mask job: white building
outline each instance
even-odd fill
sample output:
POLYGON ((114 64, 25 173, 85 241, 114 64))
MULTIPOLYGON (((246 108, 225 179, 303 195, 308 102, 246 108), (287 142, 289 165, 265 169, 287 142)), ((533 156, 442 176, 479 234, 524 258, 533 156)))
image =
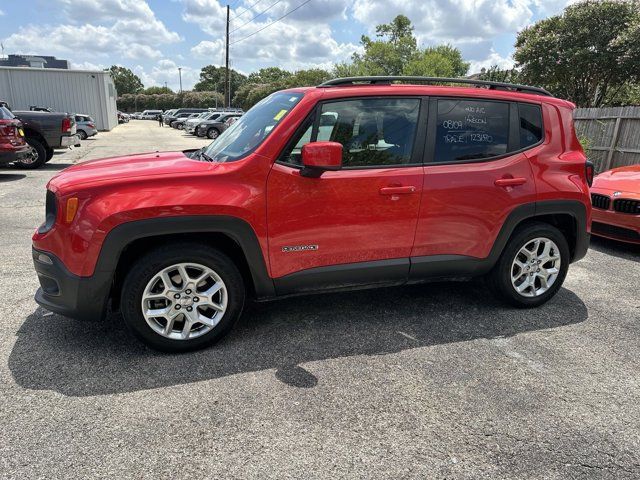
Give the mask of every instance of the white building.
POLYGON ((28 110, 30 106, 48 107, 56 111, 90 115, 95 120, 98 130, 110 130, 117 125, 116 88, 108 72, 102 71, 74 70, 46 68, 12 67, 0 67, 0 100, 8 103, 13 110, 28 110))

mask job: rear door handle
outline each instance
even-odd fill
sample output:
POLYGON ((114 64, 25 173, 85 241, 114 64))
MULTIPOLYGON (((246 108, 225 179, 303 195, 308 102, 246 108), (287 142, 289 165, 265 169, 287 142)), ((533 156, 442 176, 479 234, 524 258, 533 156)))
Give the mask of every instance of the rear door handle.
POLYGON ((380 188, 379 193, 382 195, 390 195, 407 194, 411 194, 416 192, 416 186, 390 186, 388 187, 384 187, 380 188))
POLYGON ((518 177, 514 178, 502 178, 495 180, 494 184, 499 187, 516 186, 522 185, 526 183, 527 179, 522 177, 518 177))

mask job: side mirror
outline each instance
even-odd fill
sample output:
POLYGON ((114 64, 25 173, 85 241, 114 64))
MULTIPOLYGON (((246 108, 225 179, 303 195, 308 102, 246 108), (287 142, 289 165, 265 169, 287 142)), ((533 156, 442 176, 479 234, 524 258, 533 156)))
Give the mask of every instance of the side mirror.
POLYGON ((302 147, 302 160, 303 168, 301 171, 301 175, 306 177, 317 178, 325 171, 333 171, 340 170, 342 166, 342 156, 343 148, 342 144, 335 142, 327 142, 314 142, 306 144, 302 147))

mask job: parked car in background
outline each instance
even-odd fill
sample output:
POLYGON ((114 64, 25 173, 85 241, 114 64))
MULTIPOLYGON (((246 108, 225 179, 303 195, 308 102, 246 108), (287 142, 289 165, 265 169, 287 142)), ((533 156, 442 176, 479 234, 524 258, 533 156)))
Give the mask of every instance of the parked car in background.
POLYGON ((207 112, 203 112, 199 117, 191 118, 186 120, 184 126, 184 131, 189 134, 194 134, 196 129, 199 124, 205 121, 209 120, 213 120, 217 118, 223 114, 223 112, 216 112, 211 111, 207 112))
POLYGON ((194 113, 178 118, 172 122, 171 123, 171 127, 181 130, 184 129, 185 122, 190 119, 198 118, 207 113, 204 112, 200 113, 194 113))
POLYGON ((162 110, 144 110, 141 115, 141 119, 146 120, 156 120, 158 115, 162 114, 162 110))
POLYGON ((593 209, 592 214, 592 233, 598 236, 630 243, 640 244, 640 164, 616 168, 602 173, 595 177, 591 189, 591 197, 593 209))
POLYGON ((0 165, 15 162, 20 162, 36 154, 26 141, 22 124, 12 113, 7 107, 0 107, 0 165))
POLYGON ((130 116, 127 114, 120 111, 117 111, 118 121, 119 124, 126 123, 128 123, 130 119, 130 116))
POLYGON ((175 126, 176 122, 180 121, 185 120, 191 116, 192 115, 194 115, 191 113, 180 113, 173 116, 170 118, 169 122, 164 122, 170 126, 175 128, 175 126))
POLYGON ((229 127, 228 120, 241 117, 242 113, 225 113, 213 120, 208 120, 203 122, 198 125, 195 131, 195 134, 200 137, 207 137, 211 139, 215 139, 229 127))
POLYGON ((202 108, 178 108, 180 109, 175 109, 163 115, 163 120, 165 125, 171 125, 171 121, 172 122, 178 118, 182 118, 187 114, 200 113, 208 111, 208 109, 202 108))
POLYGON ((140 119, 140 118, 142 114, 141 112, 135 112, 131 115, 132 119, 140 119))
POLYGON ((98 131, 96 127, 95 122, 90 116, 83 114, 75 114, 76 125, 76 129, 78 137, 82 140, 84 140, 90 137, 97 135, 98 131))
POLYGON ((34 169, 43 165, 53 157, 54 149, 63 149, 73 146, 80 146, 80 140, 76 134, 76 124, 74 115, 66 113, 56 112, 28 111, 15 111, 11 112, 22 122, 27 143, 35 150, 36 155, 16 162, 17 166, 27 169, 34 169))

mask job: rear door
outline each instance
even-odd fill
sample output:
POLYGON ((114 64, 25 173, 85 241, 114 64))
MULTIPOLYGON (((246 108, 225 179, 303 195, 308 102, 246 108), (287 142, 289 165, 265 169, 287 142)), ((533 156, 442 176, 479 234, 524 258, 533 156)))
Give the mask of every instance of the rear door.
POLYGON ((285 278, 280 282, 276 277, 276 287, 280 294, 298 290, 337 287, 359 284, 398 283, 406 281, 409 268, 409 257, 414 240, 423 181, 422 152, 425 137, 418 135, 418 124, 427 120, 419 115, 422 99, 385 97, 337 100, 321 103, 313 114, 300 128, 272 169, 268 179, 267 213, 269 229, 269 257, 272 276, 285 278), (338 171, 324 172, 320 178, 307 178, 300 175, 302 146, 311 141, 334 141, 343 144, 343 168, 338 171))
POLYGON ((452 255, 477 258, 487 257, 506 218, 511 211, 523 204, 533 205, 536 199, 536 188, 529 160, 523 152, 543 141, 542 125, 529 122, 519 112, 518 104, 513 102, 460 97, 456 98, 434 98, 430 99, 429 131, 425 157, 423 193, 415 244, 412 253, 414 259, 412 273, 420 276, 421 266, 428 270, 431 259, 421 257, 439 255, 452 255))

